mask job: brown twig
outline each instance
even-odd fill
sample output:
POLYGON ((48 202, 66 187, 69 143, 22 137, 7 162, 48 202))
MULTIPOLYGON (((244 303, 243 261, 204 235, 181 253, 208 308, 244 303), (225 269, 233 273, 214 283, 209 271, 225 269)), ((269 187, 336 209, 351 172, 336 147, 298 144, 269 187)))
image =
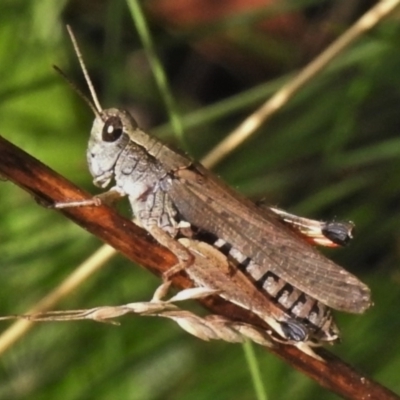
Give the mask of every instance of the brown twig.
MULTIPOLYGON (((142 265, 157 275, 161 274, 176 262, 175 257, 166 249, 157 244, 146 232, 118 214, 107 206, 93 207, 70 208, 61 210, 64 215, 118 250, 130 259, 142 265)), ((316 381, 324 387, 348 399, 364 399, 389 400, 400 399, 397 395, 379 384, 361 374, 335 356, 323 349, 319 353, 327 362, 321 362, 308 356, 292 346, 278 345, 270 351, 286 361, 291 365, 316 381)), ((58 201, 90 199, 90 196, 50 169, 0 136, 0 174, 33 195, 38 202, 43 205, 50 205, 58 201)), ((212 312, 233 319, 242 321, 261 326, 264 324, 251 313, 217 297, 198 300, 212 312)), ((183 273, 173 277, 173 284, 180 288, 187 288, 192 286, 191 282, 183 273)))

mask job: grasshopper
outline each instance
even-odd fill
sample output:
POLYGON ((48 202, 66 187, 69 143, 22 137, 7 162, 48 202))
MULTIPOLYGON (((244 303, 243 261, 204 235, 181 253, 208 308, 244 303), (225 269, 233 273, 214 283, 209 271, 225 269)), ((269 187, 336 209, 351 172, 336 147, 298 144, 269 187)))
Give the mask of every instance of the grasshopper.
POLYGON ((179 262, 164 274, 164 287, 168 286, 169 279, 178 272, 185 271, 197 286, 215 290, 218 295, 251 311, 263 319, 271 328, 269 334, 273 340, 294 345, 309 354, 314 354, 309 347, 339 340, 339 331, 332 317, 331 308, 352 313, 363 313, 371 304, 369 288, 354 276, 322 255, 306 242, 332 245, 345 243, 351 236, 352 225, 336 223, 326 225, 289 214, 283 211, 259 206, 234 191, 200 164, 173 150, 139 128, 135 120, 127 111, 114 108, 103 109, 98 100, 72 31, 68 28, 69 33, 92 96, 92 101, 85 98, 95 115, 87 151, 87 161, 95 185, 103 189, 114 183, 110 189, 88 201, 57 203, 55 207, 95 206, 127 196, 137 224, 144 228, 157 241, 176 255, 179 262), (198 263, 193 249, 209 258, 221 267, 202 273, 198 263))

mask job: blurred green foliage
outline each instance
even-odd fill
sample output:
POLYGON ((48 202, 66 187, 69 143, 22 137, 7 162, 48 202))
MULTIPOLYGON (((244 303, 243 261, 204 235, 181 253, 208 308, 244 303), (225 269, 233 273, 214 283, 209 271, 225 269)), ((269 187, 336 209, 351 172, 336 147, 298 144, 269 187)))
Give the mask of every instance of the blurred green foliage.
MULTIPOLYGON (((260 132, 221 163, 215 171, 227 181, 252 198, 265 198, 269 203, 312 218, 353 220, 357 226, 357 235, 349 248, 328 253, 330 257, 353 272, 371 286, 375 306, 363 316, 337 315, 343 334, 343 344, 333 347, 333 351, 396 392, 400 392, 400 319, 397 308, 400 300, 399 243, 400 201, 400 88, 399 19, 391 19, 369 33, 312 82, 260 132)), ((104 106, 129 106, 145 128, 166 122, 165 111, 125 3, 121 1, 93 2, 38 0, 4 0, 0 5, 0 134, 78 184, 95 193, 85 162, 85 150, 92 117, 89 109, 50 68, 56 63, 85 88, 64 27, 67 22, 74 28, 104 106)), ((204 343, 187 335, 166 319, 125 317, 120 327, 85 322, 40 324, 0 357, 0 399, 140 399, 249 399, 255 396, 241 346, 222 343, 204 343)), ((0 315, 24 312, 62 280, 100 245, 99 241, 56 213, 39 207, 30 196, 9 182, 0 182, 0 315)), ((181 110, 188 144, 193 156, 199 159, 294 72, 288 65, 278 76, 240 87, 230 98, 209 104, 197 98, 195 91, 185 90, 195 72, 197 55, 185 63, 180 55, 191 50, 190 39, 208 31, 205 26, 181 36, 149 18, 157 49, 172 76, 172 90, 181 110)), ((118 256, 57 307, 65 309, 118 304, 149 299, 158 282, 156 278, 118 256)), ((270 399, 334 399, 338 398, 257 346, 256 351, 264 384, 270 399)), ((263 55, 266 38, 255 30, 248 38, 251 50, 263 55)), ((174 140, 171 132, 164 126, 159 129, 165 139, 174 140)), ((292 53, 280 43, 284 57, 292 53)))

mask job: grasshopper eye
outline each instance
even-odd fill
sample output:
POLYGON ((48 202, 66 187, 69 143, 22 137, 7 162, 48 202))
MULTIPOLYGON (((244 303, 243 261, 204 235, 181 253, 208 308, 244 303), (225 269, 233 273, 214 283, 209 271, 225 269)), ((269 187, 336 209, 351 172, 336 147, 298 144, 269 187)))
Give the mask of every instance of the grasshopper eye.
POLYGON ((113 142, 120 138, 123 132, 123 127, 122 122, 120 118, 116 116, 110 116, 106 121, 102 130, 102 140, 106 142, 113 142))

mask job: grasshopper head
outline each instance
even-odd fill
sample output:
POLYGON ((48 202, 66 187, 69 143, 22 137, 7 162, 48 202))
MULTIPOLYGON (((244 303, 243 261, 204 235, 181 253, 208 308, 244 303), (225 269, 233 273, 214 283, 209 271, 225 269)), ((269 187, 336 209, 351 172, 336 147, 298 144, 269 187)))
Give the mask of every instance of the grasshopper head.
POLYGON ((90 171, 94 179, 94 184, 103 188, 107 187, 114 176, 114 167, 119 157, 129 141, 129 137, 127 133, 132 127, 137 127, 136 122, 128 112, 112 108, 110 109, 102 110, 95 119, 92 128, 88 145, 87 154, 87 160, 90 171))

